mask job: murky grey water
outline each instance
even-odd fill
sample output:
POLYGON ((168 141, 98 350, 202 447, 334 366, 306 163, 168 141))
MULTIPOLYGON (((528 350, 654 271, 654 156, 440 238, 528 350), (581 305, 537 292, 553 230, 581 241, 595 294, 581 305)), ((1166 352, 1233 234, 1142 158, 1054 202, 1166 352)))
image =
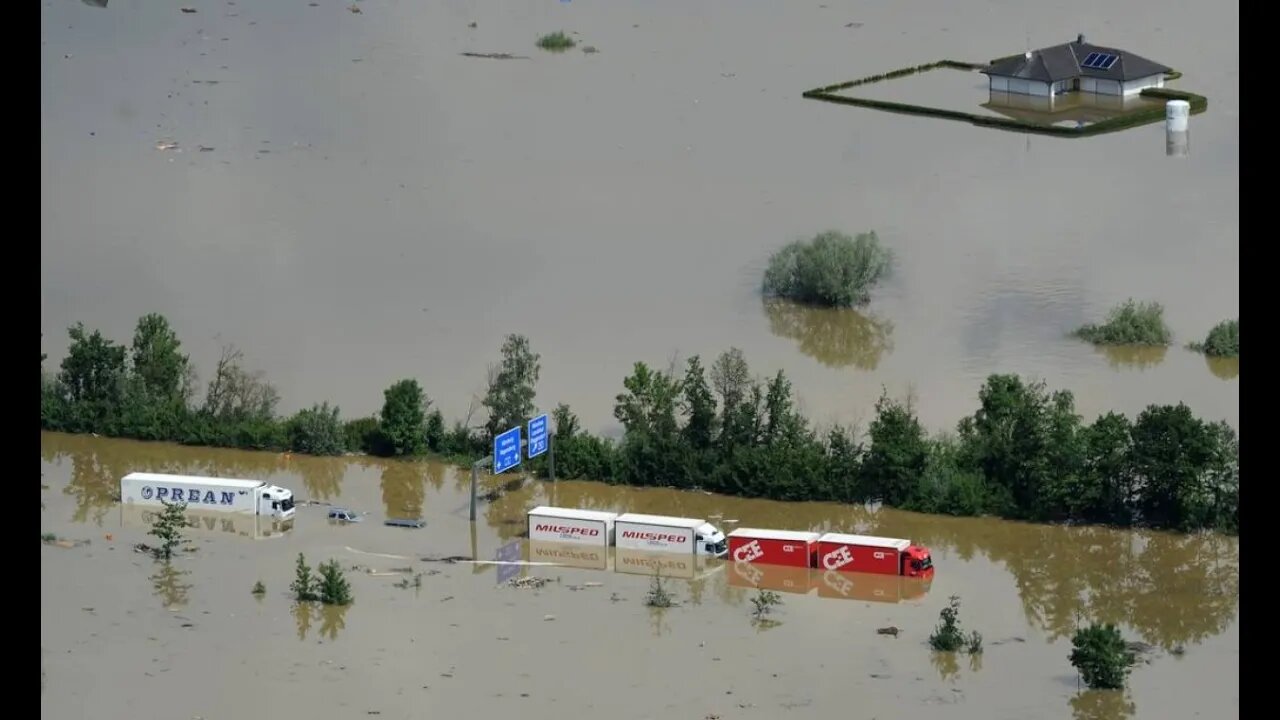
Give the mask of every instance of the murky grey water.
POLYGON ((220 339, 237 342, 281 389, 284 410, 330 398, 350 414, 376 410, 387 384, 416 375, 446 414, 462 415, 507 332, 526 333, 543 358, 540 404, 571 403, 596 430, 611 425, 611 402, 632 362, 741 348, 764 375, 783 367, 816 421, 865 419, 882 385, 899 394, 913 385, 924 422, 939 429, 973 409, 979 382, 993 371, 1025 372, 1076 392, 1084 414, 1185 400, 1201 415, 1237 423, 1239 384, 1232 372, 1212 372, 1202 357, 1174 347, 1154 366, 1119 365, 1063 335, 1129 296, 1163 302, 1180 344, 1238 312, 1238 74, 1236 5, 1141 2, 921 2, 906 6, 842 1, 783 3, 518 0, 489 8, 478 3, 363 0, 354 15, 345 1, 191 2, 195 15, 128 0, 101 7, 52 0, 42 3, 42 346, 56 364, 65 349, 65 326, 79 319, 126 341, 139 314, 157 310, 170 316, 207 377, 220 339), (1209 95, 1210 111, 1192 119, 1190 157, 1167 158, 1160 124, 1085 141, 1039 138, 802 100, 803 89, 945 57, 976 60, 1069 40, 1078 32, 1175 66, 1186 74, 1177 84, 1209 95), (891 330, 868 336, 863 316, 794 311, 781 323, 757 295, 766 256, 784 242, 829 227, 855 232, 875 228, 898 255, 897 272, 865 311, 891 330), (540 52, 533 39, 556 28, 576 33, 599 54, 540 52), (512 52, 532 59, 504 61, 460 57, 459 52, 512 52))
POLYGON ((806 717, 1166 719, 1239 717, 1239 545, 1234 538, 1041 526, 986 519, 957 519, 816 503, 791 504, 577 482, 533 483, 483 506, 477 525, 467 523, 465 474, 437 464, 306 458, 42 433, 42 531, 92 544, 75 548, 41 545, 42 718, 80 717, 89 706, 97 717, 365 717, 371 710, 388 719, 443 716, 554 718, 592 713, 621 718, 778 718, 795 711, 806 717), (642 605, 650 579, 628 558, 605 559, 604 570, 567 567, 507 568, 422 562, 424 556, 522 557, 545 563, 548 549, 519 540, 527 508, 543 504, 705 516, 720 525, 826 529, 909 537, 932 548, 939 571, 928 587, 857 575, 839 578, 770 569, 752 579, 715 563, 667 584, 681 604, 663 613, 642 605), (206 518, 190 535, 198 551, 164 566, 129 548, 148 541, 145 521, 112 501, 122 475, 133 469, 269 479, 299 494, 369 514, 362 524, 338 525, 325 521, 325 506, 303 506, 287 534, 248 521, 206 518), (1081 619, 1119 622, 1127 638, 1156 646, 1133 671, 1127 693, 1079 693, 1068 657, 1071 632, 1081 619), (333 557, 349 568, 355 603, 347 609, 298 608, 286 595, 299 551, 314 564, 333 557), (924 642, 952 593, 961 596, 961 625, 984 634, 986 651, 979 657, 933 655, 924 642), (779 591, 784 599, 771 629, 751 623, 749 580, 779 591), (421 512, 428 525, 419 531, 385 527, 384 517, 421 512), (552 579, 539 590, 508 588, 501 581, 519 575, 552 579), (422 573, 421 588, 400 588, 396 567, 422 573), (904 629, 897 638, 875 633, 888 624, 904 629), (259 599, 249 591, 261 579, 268 591, 259 599))

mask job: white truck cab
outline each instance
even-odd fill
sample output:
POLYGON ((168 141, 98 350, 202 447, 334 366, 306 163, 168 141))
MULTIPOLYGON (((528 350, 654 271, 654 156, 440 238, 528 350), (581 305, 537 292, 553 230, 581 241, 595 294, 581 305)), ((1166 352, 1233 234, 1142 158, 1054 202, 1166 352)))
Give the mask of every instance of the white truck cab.
POLYGON ((696 529, 697 549, 696 554, 719 558, 727 555, 727 538, 723 532, 709 523, 704 523, 696 529))

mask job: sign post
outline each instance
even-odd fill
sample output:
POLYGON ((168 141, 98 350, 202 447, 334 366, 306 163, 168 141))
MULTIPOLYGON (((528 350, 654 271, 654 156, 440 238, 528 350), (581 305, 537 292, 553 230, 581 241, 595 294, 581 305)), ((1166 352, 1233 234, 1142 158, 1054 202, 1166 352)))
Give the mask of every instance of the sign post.
POLYGON ((547 452, 549 443, 548 432, 548 416, 544 413, 529 420, 527 425, 528 431, 527 457, 531 460, 547 452))
POLYGON ((521 428, 517 426, 495 436, 493 443, 493 451, 492 455, 478 461, 472 465, 470 495, 470 509, 469 518, 473 523, 476 519, 477 491, 479 470, 484 467, 492 465, 494 474, 499 474, 519 465, 521 461, 521 428))

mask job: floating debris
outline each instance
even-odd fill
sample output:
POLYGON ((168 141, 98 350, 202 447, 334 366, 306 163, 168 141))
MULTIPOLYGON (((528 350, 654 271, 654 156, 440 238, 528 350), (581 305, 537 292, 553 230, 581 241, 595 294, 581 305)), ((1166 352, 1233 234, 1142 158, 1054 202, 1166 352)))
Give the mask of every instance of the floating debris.
POLYGON ((155 145, 155 149, 163 151, 179 149, 179 144, 174 141, 160 140, 155 145))
POLYGON ((877 634, 886 635, 897 637, 901 632, 900 628, 893 626, 877 628, 877 634))
POLYGON ((445 563, 451 564, 462 561, 471 561, 474 559, 468 556, 454 555, 456 556, 447 556, 441 557, 429 556, 420 558, 422 562, 445 563))
POLYGON ((351 13, 356 14, 362 14, 362 10, 358 6, 353 4, 347 8, 351 13))
POLYGON ((193 14, 197 13, 197 9, 189 7, 181 7, 181 12, 185 14, 193 14))
POLYGON ((582 50, 585 54, 595 54, 600 52, 596 47, 588 45, 583 47, 582 50))
POLYGON ((532 576, 513 578, 506 583, 511 587, 516 588, 540 588, 550 582, 549 578, 532 576))
POLYGON ((531 59, 527 56, 519 56, 507 53, 485 53, 463 52, 459 54, 466 57, 503 60, 524 59, 531 59))

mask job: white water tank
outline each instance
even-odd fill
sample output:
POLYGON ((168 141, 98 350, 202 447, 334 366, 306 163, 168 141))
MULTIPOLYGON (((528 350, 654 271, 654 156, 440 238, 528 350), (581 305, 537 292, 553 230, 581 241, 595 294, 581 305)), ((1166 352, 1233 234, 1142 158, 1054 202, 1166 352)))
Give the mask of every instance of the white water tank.
POLYGON ((1186 132, 1188 129, 1190 110, 1190 102, 1183 100, 1171 100, 1166 103, 1166 127, 1169 132, 1186 132))

